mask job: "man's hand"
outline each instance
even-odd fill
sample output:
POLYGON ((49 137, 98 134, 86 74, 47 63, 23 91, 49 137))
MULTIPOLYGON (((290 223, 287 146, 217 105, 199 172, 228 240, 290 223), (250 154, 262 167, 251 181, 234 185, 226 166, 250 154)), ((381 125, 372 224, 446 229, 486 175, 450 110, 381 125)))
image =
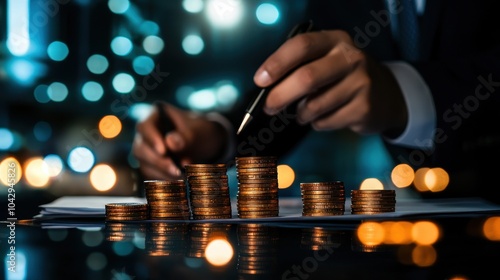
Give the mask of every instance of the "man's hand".
POLYGON ((299 99, 297 119, 299 123, 306 124, 310 123, 315 130, 328 130, 348 128, 355 132, 362 134, 377 133, 384 133, 391 136, 396 136, 404 130, 408 119, 406 105, 398 84, 390 71, 383 65, 371 59, 355 46, 350 36, 344 31, 334 30, 307 33, 296 36, 287 41, 262 64, 255 74, 254 81, 259 87, 266 87, 273 84, 286 74, 295 69, 271 90, 267 98, 264 109, 267 114, 272 116, 299 99))
POLYGON ((135 136, 132 149, 134 155, 140 163, 140 172, 148 179, 178 179, 181 175, 181 171, 174 163, 169 155, 174 154, 180 158, 182 166, 190 163, 201 162, 208 162, 221 154, 221 152, 227 144, 227 135, 223 128, 217 123, 210 121, 203 116, 195 113, 184 111, 169 104, 164 104, 165 111, 177 130, 169 132, 165 135, 161 135, 159 128, 159 112, 155 109, 148 118, 137 124, 135 136))

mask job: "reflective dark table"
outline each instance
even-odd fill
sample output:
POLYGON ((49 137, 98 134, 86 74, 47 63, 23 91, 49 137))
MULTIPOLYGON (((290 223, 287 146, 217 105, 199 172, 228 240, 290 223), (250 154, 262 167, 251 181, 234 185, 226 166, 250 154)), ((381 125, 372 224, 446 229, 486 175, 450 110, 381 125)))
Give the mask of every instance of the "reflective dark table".
POLYGON ((498 266, 500 262, 500 214, 482 214, 427 217, 423 216, 401 219, 377 219, 323 223, 310 222, 290 223, 253 223, 222 221, 208 224, 201 221, 175 222, 150 221, 146 222, 107 222, 103 220, 79 220, 69 228, 67 224, 42 224, 27 220, 17 221, 14 228, 11 223, 3 221, 1 234, 3 279, 229 279, 498 279, 498 266), (9 244, 14 239, 16 244, 9 244))

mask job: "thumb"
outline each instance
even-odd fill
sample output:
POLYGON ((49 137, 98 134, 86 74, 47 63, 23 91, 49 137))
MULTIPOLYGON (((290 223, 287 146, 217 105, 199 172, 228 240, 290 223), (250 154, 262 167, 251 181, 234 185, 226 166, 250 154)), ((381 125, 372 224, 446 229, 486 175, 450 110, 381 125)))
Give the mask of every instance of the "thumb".
POLYGON ((166 147, 167 145, 167 150, 174 152, 179 152, 183 150, 186 146, 186 141, 182 135, 177 131, 176 130, 168 133, 165 137, 166 147))

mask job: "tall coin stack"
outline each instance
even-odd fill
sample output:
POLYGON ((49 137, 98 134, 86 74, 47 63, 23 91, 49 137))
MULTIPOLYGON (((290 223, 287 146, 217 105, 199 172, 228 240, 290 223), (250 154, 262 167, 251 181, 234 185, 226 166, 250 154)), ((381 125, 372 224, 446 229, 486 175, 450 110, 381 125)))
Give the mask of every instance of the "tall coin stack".
POLYGON ((148 220, 148 205, 144 203, 109 203, 105 205, 105 214, 106 212, 105 220, 110 222, 113 221, 123 221, 144 220, 148 220))
POLYGON ((144 180, 145 193, 149 208, 151 220, 174 220, 189 219, 190 215, 185 182, 184 180, 144 180))
POLYGON ((239 279, 276 279, 276 272, 278 261, 277 262, 278 242, 279 238, 277 228, 266 226, 259 224, 240 224, 237 229, 238 245, 238 259, 237 268, 239 279))
POLYGON ((228 219, 232 217, 227 170, 227 166, 224 164, 190 164, 185 166, 185 175, 187 180, 189 192, 189 203, 191 208, 192 218, 195 220, 212 219, 228 219))
POLYGON ((341 181, 335 181, 331 182, 322 182, 300 183, 301 195, 303 206, 302 216, 328 216, 343 215, 345 210, 345 194, 344 183, 341 181))
POLYGON ((279 216, 278 186, 277 171, 277 158, 272 156, 266 156, 262 157, 236 157, 236 168, 238 183, 237 205, 238 215, 239 218, 254 218, 275 217, 279 216))
POLYGON ((389 212, 395 212, 396 199, 395 196, 395 190, 351 190, 351 214, 375 214, 389 212))

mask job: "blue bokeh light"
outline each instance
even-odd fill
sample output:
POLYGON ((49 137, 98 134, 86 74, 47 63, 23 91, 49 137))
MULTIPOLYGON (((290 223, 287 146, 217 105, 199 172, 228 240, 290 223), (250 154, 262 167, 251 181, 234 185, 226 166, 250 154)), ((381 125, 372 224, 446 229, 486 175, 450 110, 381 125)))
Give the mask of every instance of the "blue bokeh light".
POLYGON ((155 66, 154 60, 147 56, 137 56, 133 61, 133 68, 136 73, 140 75, 147 75, 152 72, 155 66))
POLYGON ((55 102, 61 102, 65 100, 68 95, 68 88, 63 83, 57 82, 53 82, 55 83, 50 84, 47 90, 47 93, 50 99, 55 102))
POLYGON ((93 102, 99 101, 102 97, 104 93, 104 91, 103 87, 99 83, 92 81, 87 81, 82 87, 82 94, 84 98, 88 101, 93 102))
POLYGON ((95 54, 91 56, 90 56, 87 61, 87 66, 90 72, 91 72, 95 74, 100 74, 104 73, 107 69, 109 65, 109 63, 105 56, 99 54, 95 54))
POLYGON ((75 172, 84 173, 89 171, 95 163, 95 159, 94 155, 91 150, 85 147, 76 147, 71 150, 68 156, 67 162, 69 167, 75 172))
POLYGON ((47 141, 52 135, 52 128, 50 124, 46 122, 42 121, 38 121, 34 126, 33 131, 35 137, 38 141, 43 142, 47 141))
POLYGON ((62 42, 58 41, 53 41, 47 48, 47 53, 49 57, 50 58, 55 61, 61 61, 65 59, 68 55, 69 54, 69 50, 66 44, 62 42))
POLYGON ((9 149, 13 146, 14 142, 14 136, 12 132, 9 129, 5 128, 0 128, 0 150, 7 150, 9 149))
POLYGON ((260 5, 259 5, 257 9, 256 10, 256 16, 259 22, 263 24, 270 25, 274 24, 278 21, 280 14, 279 10, 278 9, 275 5, 268 3, 264 3, 260 5))
POLYGON ((119 73, 113 78, 112 85, 113 83, 113 88, 118 92, 123 94, 130 93, 133 89, 135 86, 135 81, 131 75, 124 73, 119 73))
POLYGON ((133 45, 130 39, 123 36, 117 36, 112 40, 111 45, 112 52, 119 56, 125 56, 129 54, 132 51, 133 45))
POLYGON ((201 37, 197 35, 188 35, 183 39, 182 43, 182 47, 185 52, 191 55, 197 55, 203 51, 204 47, 204 43, 201 37))

